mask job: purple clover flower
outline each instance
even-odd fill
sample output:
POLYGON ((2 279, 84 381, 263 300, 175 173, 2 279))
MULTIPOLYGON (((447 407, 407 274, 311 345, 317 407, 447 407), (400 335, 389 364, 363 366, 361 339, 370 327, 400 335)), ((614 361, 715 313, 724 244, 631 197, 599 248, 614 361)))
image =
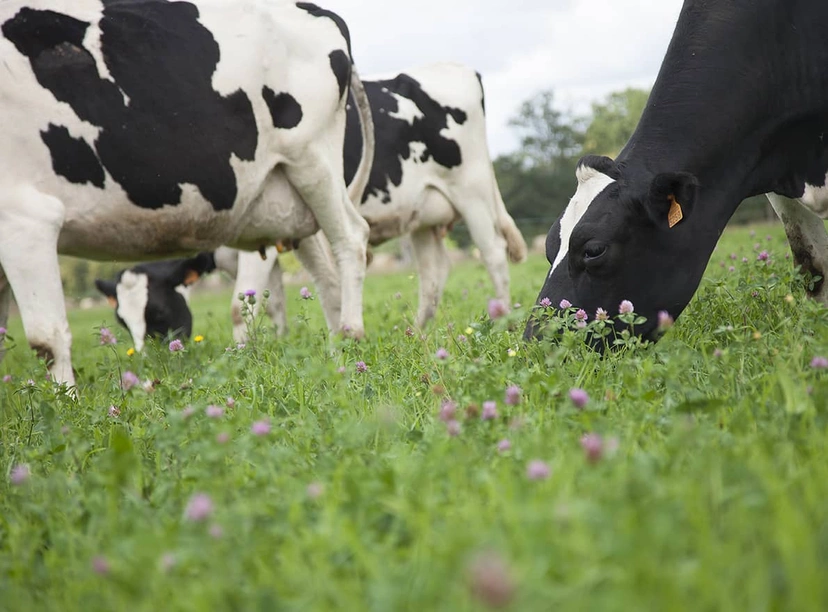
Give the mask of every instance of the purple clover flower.
POLYGON ((587 392, 583 389, 579 388, 572 388, 569 392, 570 399, 575 407, 579 409, 583 409, 589 401, 589 396, 587 392))

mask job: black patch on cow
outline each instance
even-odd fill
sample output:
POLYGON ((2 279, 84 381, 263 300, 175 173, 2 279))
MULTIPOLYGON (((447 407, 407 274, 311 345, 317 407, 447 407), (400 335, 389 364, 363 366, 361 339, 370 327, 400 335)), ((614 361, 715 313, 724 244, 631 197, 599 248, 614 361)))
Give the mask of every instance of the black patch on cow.
POLYGON ((341 99, 347 88, 350 79, 351 69, 351 62, 347 54, 341 50, 334 50, 329 54, 330 64, 333 72, 337 80, 341 99))
POLYGON ((291 129, 296 127, 300 123, 303 116, 303 112, 301 106, 293 96, 287 93, 282 93, 276 94, 271 88, 264 86, 262 90, 262 95, 267 105, 270 112, 274 127, 284 129, 291 129))
POLYGON ((351 48, 351 41, 348 27, 344 20, 340 16, 333 12, 322 8, 315 4, 307 2, 296 2, 297 8, 303 10, 316 17, 325 17, 333 20, 347 44, 348 55, 352 57, 351 48))
MULTIPOLYGON (((370 177, 362 201, 373 195, 382 198, 383 203, 390 203, 390 183, 398 187, 402 180, 402 162, 410 157, 412 143, 423 143, 425 147, 418 160, 424 163, 431 159, 436 163, 450 169, 462 164, 462 156, 458 143, 441 135, 441 131, 447 127, 449 115, 459 124, 464 124, 468 117, 462 109, 442 106, 424 91, 418 81, 407 75, 402 74, 391 80, 364 82, 373 117, 376 145, 370 177), (423 115, 412 122, 390 116, 399 111, 397 99, 391 94, 396 94, 412 101, 423 115)), ((350 183, 355 175, 361 154, 362 144, 357 111, 353 99, 349 98, 344 156, 346 181, 350 183)))
POLYGON ((486 108, 485 107, 485 94, 482 80, 482 76, 480 72, 476 71, 475 74, 479 83, 481 90, 481 106, 485 115, 486 108))
POLYGON ((84 139, 72 137, 67 128, 49 123, 49 129, 41 132, 41 138, 50 151, 53 169, 56 174, 65 178, 71 182, 77 184, 89 183, 100 188, 104 188, 105 174, 95 153, 91 147, 84 139))
POLYGON ((182 183, 195 184, 216 211, 232 208, 237 194, 236 178, 230 163, 231 155, 249 161, 254 158, 258 136, 252 104, 241 89, 225 97, 213 90, 212 81, 221 53, 211 33, 198 22, 199 11, 192 3, 161 0, 107 0, 100 23, 102 53, 112 80, 101 78, 92 55, 81 44, 90 24, 56 12, 24 8, 2 25, 2 32, 30 62, 36 79, 58 99, 70 105, 78 117, 102 129, 93 146, 101 163, 137 206, 152 209, 180 203, 182 183))

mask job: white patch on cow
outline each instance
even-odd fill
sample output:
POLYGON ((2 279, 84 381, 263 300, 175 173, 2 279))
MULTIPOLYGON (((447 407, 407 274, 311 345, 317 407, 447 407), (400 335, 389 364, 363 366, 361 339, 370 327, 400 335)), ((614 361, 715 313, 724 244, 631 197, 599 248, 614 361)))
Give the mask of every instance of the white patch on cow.
POLYGON ((409 148, 411 154, 410 158, 412 162, 416 164, 421 162, 422 157, 426 150, 426 145, 422 142, 417 141, 410 143, 409 148))
POLYGON ((580 166, 576 171, 576 177, 578 181, 578 186, 575 193, 566 208, 560 220, 560 247, 550 269, 549 276, 551 275, 568 252, 569 242, 572 232, 591 204, 600 193, 608 186, 613 183, 614 179, 590 166, 580 166))
POLYGON ((393 97, 397 100, 398 110, 393 113, 389 113, 389 117, 405 121, 410 124, 413 124, 415 120, 423 118, 424 115, 417 105, 411 100, 395 93, 392 93, 393 97))
MULTIPOLYGON (((101 29, 97 23, 93 20, 87 29, 84 37, 83 46, 90 54, 94 60, 100 77, 114 84, 116 84, 107 66, 103 56, 101 45, 101 29)), ((125 105, 129 105, 130 99, 122 89, 118 88, 123 98, 125 105)))
POLYGON ((824 219, 828 217, 828 173, 822 186, 812 185, 805 183, 803 196, 800 198, 800 202, 812 211, 824 219))
POLYGON ((127 270, 122 275, 116 289, 118 303, 117 314, 124 322, 132 337, 135 348, 138 352, 143 349, 146 332, 146 325, 145 312, 148 301, 148 276, 143 273, 137 273, 127 270))
POLYGON ((184 299, 186 304, 189 306, 190 302, 190 294, 191 288, 188 286, 182 284, 175 287, 175 291, 181 295, 184 299))

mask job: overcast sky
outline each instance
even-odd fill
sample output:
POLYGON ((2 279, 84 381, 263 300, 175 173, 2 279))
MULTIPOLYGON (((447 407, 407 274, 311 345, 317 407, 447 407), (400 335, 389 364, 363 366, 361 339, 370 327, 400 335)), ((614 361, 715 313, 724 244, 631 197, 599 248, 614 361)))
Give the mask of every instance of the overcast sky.
POLYGON ((351 31, 354 55, 361 75, 384 74, 435 61, 458 61, 469 65, 483 74, 487 105, 489 140, 493 155, 512 151, 519 143, 506 123, 522 102, 541 90, 554 89, 559 108, 587 112, 591 101, 628 86, 650 87, 654 81, 677 19, 683 0, 319 0, 321 4, 345 17, 351 31))

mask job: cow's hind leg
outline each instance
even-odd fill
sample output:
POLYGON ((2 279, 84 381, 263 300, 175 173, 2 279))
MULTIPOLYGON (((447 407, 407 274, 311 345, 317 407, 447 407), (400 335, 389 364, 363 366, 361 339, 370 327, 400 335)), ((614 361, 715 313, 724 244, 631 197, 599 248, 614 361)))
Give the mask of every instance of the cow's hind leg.
POLYGON ((337 330, 341 317, 341 284, 335 262, 330 250, 330 246, 322 232, 318 232, 312 236, 301 240, 296 251, 297 258, 308 271, 318 291, 321 304, 328 328, 332 331, 337 330))
MULTIPOLYGON (((5 328, 7 324, 11 300, 11 287, 2 268, 0 268, 0 327, 5 328)), ((5 355, 5 334, 0 339, 0 360, 1 362, 5 355)))
POLYGON ((349 199, 342 175, 341 164, 337 165, 329 153, 320 145, 307 151, 302 164, 287 166, 286 171, 289 180, 312 211, 318 223, 328 240, 338 267, 341 284, 341 313, 339 327, 346 335, 359 339, 364 335, 363 312, 363 289, 366 267, 367 242, 369 230, 367 222, 361 217, 349 199))
POLYGON ((48 362, 52 380, 57 383, 65 383, 71 387, 75 384, 71 363, 71 335, 67 319, 57 254, 57 242, 64 215, 64 207, 58 199, 41 193, 32 188, 0 190, 0 263, 15 295, 28 341, 37 354, 48 362))
POLYGON ((822 277, 808 291, 809 295, 828 306, 828 283, 825 278, 828 273, 828 236, 822 219, 800 202, 769 193, 767 196, 774 210, 783 223, 795 263, 801 267, 802 272, 808 272, 815 276, 822 277))
POLYGON ((483 262, 493 283, 496 297, 508 307, 510 303, 510 282, 506 242, 499 229, 497 223, 494 204, 490 202, 491 198, 482 194, 475 194, 472 189, 467 193, 451 194, 451 201, 465 221, 472 239, 479 250, 483 262))
POLYGON ((424 227, 412 233, 411 237, 416 259, 419 277, 419 303, 417 319, 417 324, 422 327, 435 316, 450 269, 450 264, 443 240, 441 228, 437 227, 424 227))

